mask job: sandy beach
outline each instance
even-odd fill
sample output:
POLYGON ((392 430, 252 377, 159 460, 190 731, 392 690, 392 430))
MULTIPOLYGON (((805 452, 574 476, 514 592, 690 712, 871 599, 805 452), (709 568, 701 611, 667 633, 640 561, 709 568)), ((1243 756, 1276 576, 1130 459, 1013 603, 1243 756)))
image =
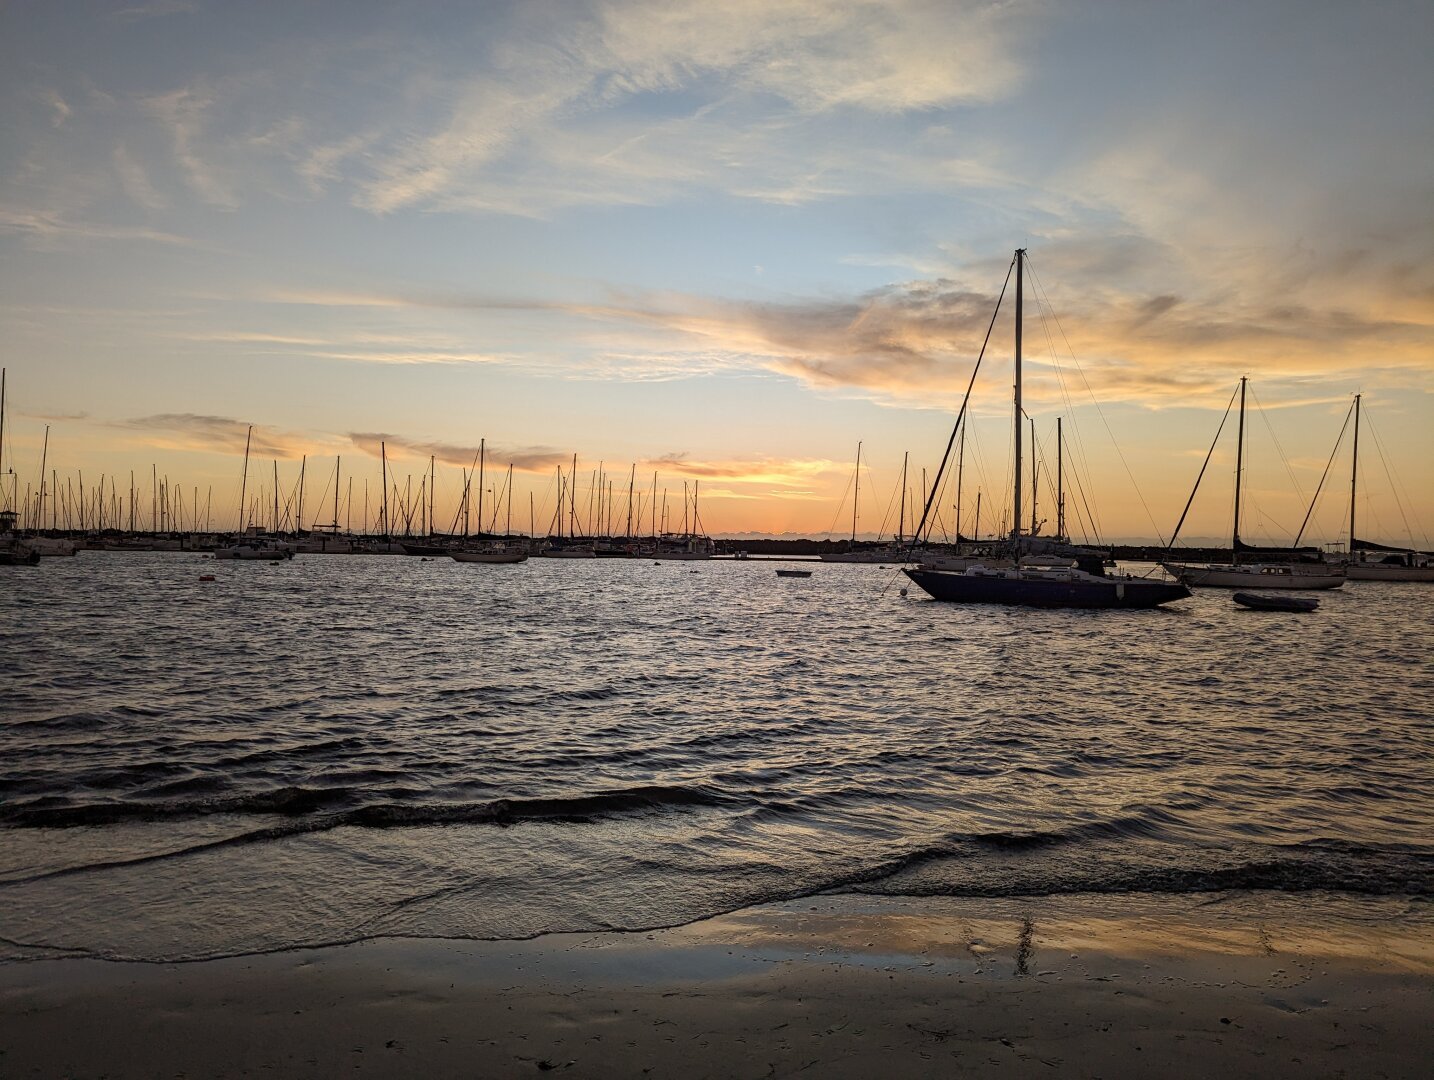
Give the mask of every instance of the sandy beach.
POLYGON ((521 943, 382 938, 346 945, 176 965, 45 959, 0 967, 0 1074, 7 1077, 334 1076, 828 1077, 1033 1076, 1409 1077, 1426 1075, 1434 1044, 1428 1022, 1434 987, 1434 923, 1422 901, 1277 894, 1208 894, 1191 896, 974 899, 826 896, 739 911, 687 926, 648 933, 552 935, 521 943))

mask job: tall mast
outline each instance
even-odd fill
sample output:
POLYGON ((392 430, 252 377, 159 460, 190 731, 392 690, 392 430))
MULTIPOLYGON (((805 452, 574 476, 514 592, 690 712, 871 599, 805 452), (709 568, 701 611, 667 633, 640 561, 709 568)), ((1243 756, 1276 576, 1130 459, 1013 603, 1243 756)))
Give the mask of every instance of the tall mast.
POLYGON ((480 438, 478 498, 477 514, 478 528, 480 539, 483 529, 483 506, 484 484, 485 456, 486 438, 480 438))
MULTIPOLYGON (((3 448, 5 393, 5 369, 0 368, 0 463, 3 463, 3 448)), ((0 509, 9 509, 8 494, 8 486, 4 482, 4 475, 3 468, 0 468, 0 509)))
POLYGON ((979 541, 980 510, 981 504, 981 491, 979 487, 978 488, 975 511, 975 517, 973 525, 973 540, 979 541))
POLYGON ((436 526, 434 516, 434 507, 436 483, 435 455, 430 455, 428 518, 429 536, 436 535, 436 526))
POLYGON ((273 463, 274 488, 273 505, 273 533, 278 534, 280 530, 279 513, 279 483, 277 475, 277 460, 275 459, 273 463))
POLYGON ((1359 427, 1361 394, 1356 394, 1355 401, 1353 443, 1353 449, 1351 469, 1349 536, 1348 556, 1352 561, 1355 544, 1355 515, 1359 427))
POLYGON ((1064 539, 1065 535, 1064 504, 1063 493, 1063 450, 1062 417, 1057 417, 1057 539, 1064 539))
POLYGON ((1032 521, 1030 534, 1033 538, 1039 531, 1039 522, 1037 517, 1038 487, 1040 459, 1038 454, 1035 430, 1035 421, 1033 416, 1030 420, 1031 428, 1031 448, 1033 456, 1032 471, 1032 496, 1031 505, 1032 521))
POLYGON ((960 439, 958 454, 958 461, 955 512, 956 517, 955 530, 957 544, 961 543, 961 518, 962 486, 964 466, 964 440, 966 423, 964 417, 961 424, 960 439))
POLYGON ((297 503, 296 524, 296 533, 302 533, 304 517, 303 509, 305 489, 306 469, 306 454, 301 457, 301 470, 297 503))
POLYGON ((513 466, 510 462, 508 474, 507 490, 508 488, 506 511, 507 515, 505 529, 506 538, 511 538, 512 532, 511 527, 512 505, 512 497, 513 493, 512 488, 513 466))
POLYGON ((1014 460, 1013 511, 1011 536, 1019 558, 1019 545, 1022 491, 1022 347, 1023 311, 1023 274, 1025 249, 1016 249, 1015 329, 1014 334, 1014 460))
POLYGON ((860 464, 862 444, 859 440, 856 458, 855 481, 853 507, 853 521, 851 541, 852 545, 856 543, 857 517, 859 502, 860 464))
POLYGON ((381 473, 383 489, 382 512, 382 533, 387 539, 389 532, 388 509, 388 491, 386 465, 386 444, 381 440, 381 473))
POLYGON ((909 451, 905 451, 903 457, 903 462, 897 542, 899 547, 903 541, 904 537, 904 515, 906 500, 906 491, 909 451))
POLYGON ((47 459, 49 425, 46 425, 43 445, 37 508, 35 527, 37 531, 44 529, 44 520, 43 516, 46 488, 46 481, 45 474, 47 459))
POLYGON ((628 492, 627 521, 625 533, 625 537, 630 541, 633 535, 632 527, 633 523, 633 498, 635 479, 635 461, 631 466, 628 492))
POLYGON ((341 456, 336 455, 335 477, 334 488, 334 511, 333 516, 334 532, 338 533, 338 523, 340 492, 340 476, 341 456))
POLYGON ((1235 475, 1235 487, 1232 541, 1232 561, 1237 561, 1239 543, 1240 509, 1240 492, 1242 479, 1243 457, 1243 440, 1247 376, 1242 376, 1240 387, 1240 405, 1237 444, 1237 461, 1235 475))
MULTIPOLYGON (((252 425, 249 425, 247 433, 241 482, 241 494, 238 531, 243 532, 245 528, 245 515, 247 484, 247 471, 252 433, 252 425)), ((134 514, 133 510, 134 494, 134 488, 133 473, 131 473, 131 514, 130 531, 134 532, 134 514)))
POLYGON ((576 474, 577 454, 574 452, 570 484, 569 502, 570 506, 570 537, 576 539, 577 534, 576 517, 576 474))

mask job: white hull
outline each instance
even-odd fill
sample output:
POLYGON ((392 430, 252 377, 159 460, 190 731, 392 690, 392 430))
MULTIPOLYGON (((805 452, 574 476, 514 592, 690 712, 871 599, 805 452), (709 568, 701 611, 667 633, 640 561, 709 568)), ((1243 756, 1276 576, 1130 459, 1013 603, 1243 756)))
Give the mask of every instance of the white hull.
POLYGON ((1346 567, 1346 575, 1349 580, 1404 582, 1434 582, 1434 565, 1426 566, 1404 566, 1396 564, 1351 564, 1346 567))
POLYGON ((934 555, 923 558, 920 563, 921 569, 954 572, 963 572, 975 566, 983 566, 994 569, 1013 567, 1011 559, 973 556, 934 555))
POLYGON ((1240 565, 1196 565, 1172 563, 1162 563, 1163 568, 1183 583, 1191 587, 1282 589, 1328 589, 1341 587, 1346 579, 1344 569, 1323 564, 1310 564, 1256 563, 1240 565))
POLYGON ((880 551, 862 551, 845 553, 826 553, 819 556, 821 561, 833 563, 872 564, 880 564, 889 565, 895 563, 903 563, 915 561, 902 552, 880 551))
POLYGON ((217 547, 214 552, 214 559, 219 560, 274 561, 293 559, 293 549, 286 545, 243 543, 229 546, 217 547))
POLYGON ((514 564, 526 561, 528 557, 527 552, 515 551, 493 551, 491 552, 451 552, 450 556, 456 561, 463 563, 498 564, 514 564))

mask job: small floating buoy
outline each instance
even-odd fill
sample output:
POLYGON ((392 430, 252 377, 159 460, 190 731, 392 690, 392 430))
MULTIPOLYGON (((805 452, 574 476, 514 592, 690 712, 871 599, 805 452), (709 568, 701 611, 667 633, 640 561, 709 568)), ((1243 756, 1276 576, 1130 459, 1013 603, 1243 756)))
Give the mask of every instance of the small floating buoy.
POLYGON ((212 582, 216 580, 215 576, 210 574, 202 575, 198 578, 202 582, 212 582))
POLYGON ((905 597, 908 595, 908 591, 906 587, 902 587, 899 591, 900 592, 900 596, 905 597))

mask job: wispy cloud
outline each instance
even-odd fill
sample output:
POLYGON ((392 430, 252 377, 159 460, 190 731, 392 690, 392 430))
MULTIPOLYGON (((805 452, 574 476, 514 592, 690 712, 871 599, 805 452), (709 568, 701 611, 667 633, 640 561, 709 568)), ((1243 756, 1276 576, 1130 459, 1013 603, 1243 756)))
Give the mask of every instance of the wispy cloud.
POLYGON ((133 202, 148 210, 162 210, 168 203, 156 189, 152 183, 146 169, 123 144, 117 144, 114 149, 112 157, 115 170, 125 193, 133 202))
MULTIPOLYGON (((445 464, 471 468, 479 457, 480 448, 477 444, 465 445, 418 439, 380 432, 351 432, 347 437, 357 449, 375 458, 386 452, 390 458, 402 457, 433 458, 445 464)), ((506 468, 510 463, 518 472, 543 473, 569 462, 572 454, 545 447, 504 447, 497 445, 486 445, 484 456, 491 468, 506 468)))
POLYGON ((122 241, 140 241, 160 244, 189 246, 192 242, 188 237, 147 227, 116 224, 71 219, 59 210, 0 204, 0 229, 23 234, 34 247, 50 247, 69 242, 93 240, 122 241))
POLYGON ((257 424, 252 425, 252 439, 249 423, 228 417, 188 413, 166 413, 119 421, 113 425, 139 434, 147 445, 164 448, 227 454, 243 454, 248 440, 251 455, 258 458, 294 459, 306 453, 315 445, 312 438, 257 424))
POLYGON ((135 21, 184 14, 193 14, 198 10, 196 4, 190 0, 153 0, 151 2, 111 11, 107 17, 119 21, 135 21))

